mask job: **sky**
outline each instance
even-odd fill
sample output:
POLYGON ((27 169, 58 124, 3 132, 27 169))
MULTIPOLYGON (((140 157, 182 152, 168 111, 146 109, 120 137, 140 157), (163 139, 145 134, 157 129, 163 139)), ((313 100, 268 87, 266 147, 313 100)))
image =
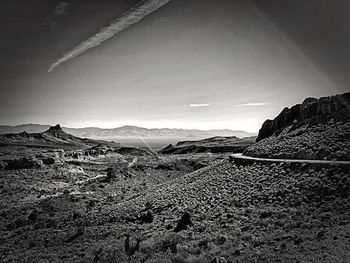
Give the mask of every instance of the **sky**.
POLYGON ((59 123, 67 127, 79 127, 96 126, 104 128, 132 125, 154 128, 234 129, 257 132, 266 118, 273 118, 285 107, 300 103, 307 97, 319 97, 348 92, 350 61, 350 34, 348 30, 350 5, 347 0, 277 0, 149 0, 145 1, 131 0, 118 1, 108 0, 6 0, 1 3, 0 14, 2 40, 0 44, 0 125, 14 125, 26 123, 54 124, 59 123))

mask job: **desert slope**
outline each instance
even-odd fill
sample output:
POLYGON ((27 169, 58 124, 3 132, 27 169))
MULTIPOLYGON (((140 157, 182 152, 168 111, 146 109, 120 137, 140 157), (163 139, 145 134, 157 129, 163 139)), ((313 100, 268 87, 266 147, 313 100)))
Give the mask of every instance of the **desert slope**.
POLYGON ((258 157, 277 158, 300 159, 305 159, 350 160, 350 92, 345 94, 328 97, 324 97, 319 99, 311 98, 306 99, 302 104, 298 104, 290 108, 286 108, 273 120, 268 120, 263 124, 258 136, 257 143, 251 146, 245 150, 244 154, 249 156, 258 157))

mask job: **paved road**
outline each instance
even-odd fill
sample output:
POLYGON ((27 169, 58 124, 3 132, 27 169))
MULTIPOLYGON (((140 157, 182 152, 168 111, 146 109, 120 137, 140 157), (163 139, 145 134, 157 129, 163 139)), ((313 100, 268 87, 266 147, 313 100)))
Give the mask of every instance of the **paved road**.
POLYGON ((275 162, 296 163, 303 163, 319 165, 324 165, 343 166, 350 166, 350 161, 339 161, 319 160, 313 160, 293 159, 278 159, 262 158, 252 157, 246 156, 240 153, 236 154, 234 154, 231 156, 235 159, 239 159, 264 162, 270 162, 277 163, 275 162))

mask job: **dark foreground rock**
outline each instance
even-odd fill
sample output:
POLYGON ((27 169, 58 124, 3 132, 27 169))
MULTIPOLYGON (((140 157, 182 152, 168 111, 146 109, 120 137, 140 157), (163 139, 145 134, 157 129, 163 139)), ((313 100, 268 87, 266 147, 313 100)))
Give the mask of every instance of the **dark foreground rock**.
POLYGON ((44 163, 40 160, 32 158, 23 157, 23 158, 11 160, 7 160, 4 162, 4 166, 6 170, 16 170, 25 169, 38 168, 42 166, 43 164, 44 163))

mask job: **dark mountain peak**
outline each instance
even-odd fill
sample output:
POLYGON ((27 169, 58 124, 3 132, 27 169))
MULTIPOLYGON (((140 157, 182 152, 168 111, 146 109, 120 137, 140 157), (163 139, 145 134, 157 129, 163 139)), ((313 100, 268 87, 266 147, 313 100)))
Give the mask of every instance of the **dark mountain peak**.
POLYGON ((63 130, 60 125, 60 124, 55 125, 57 126, 53 126, 49 127, 49 131, 63 131, 63 130))
POLYGON ((42 133, 44 135, 53 137, 65 140, 71 140, 75 141, 76 139, 80 139, 79 140, 81 139, 65 132, 58 123, 56 126, 52 126, 46 131, 42 133))
POLYGON ((32 136, 30 134, 25 131, 24 131, 18 135, 21 137, 25 138, 29 138, 32 136))

